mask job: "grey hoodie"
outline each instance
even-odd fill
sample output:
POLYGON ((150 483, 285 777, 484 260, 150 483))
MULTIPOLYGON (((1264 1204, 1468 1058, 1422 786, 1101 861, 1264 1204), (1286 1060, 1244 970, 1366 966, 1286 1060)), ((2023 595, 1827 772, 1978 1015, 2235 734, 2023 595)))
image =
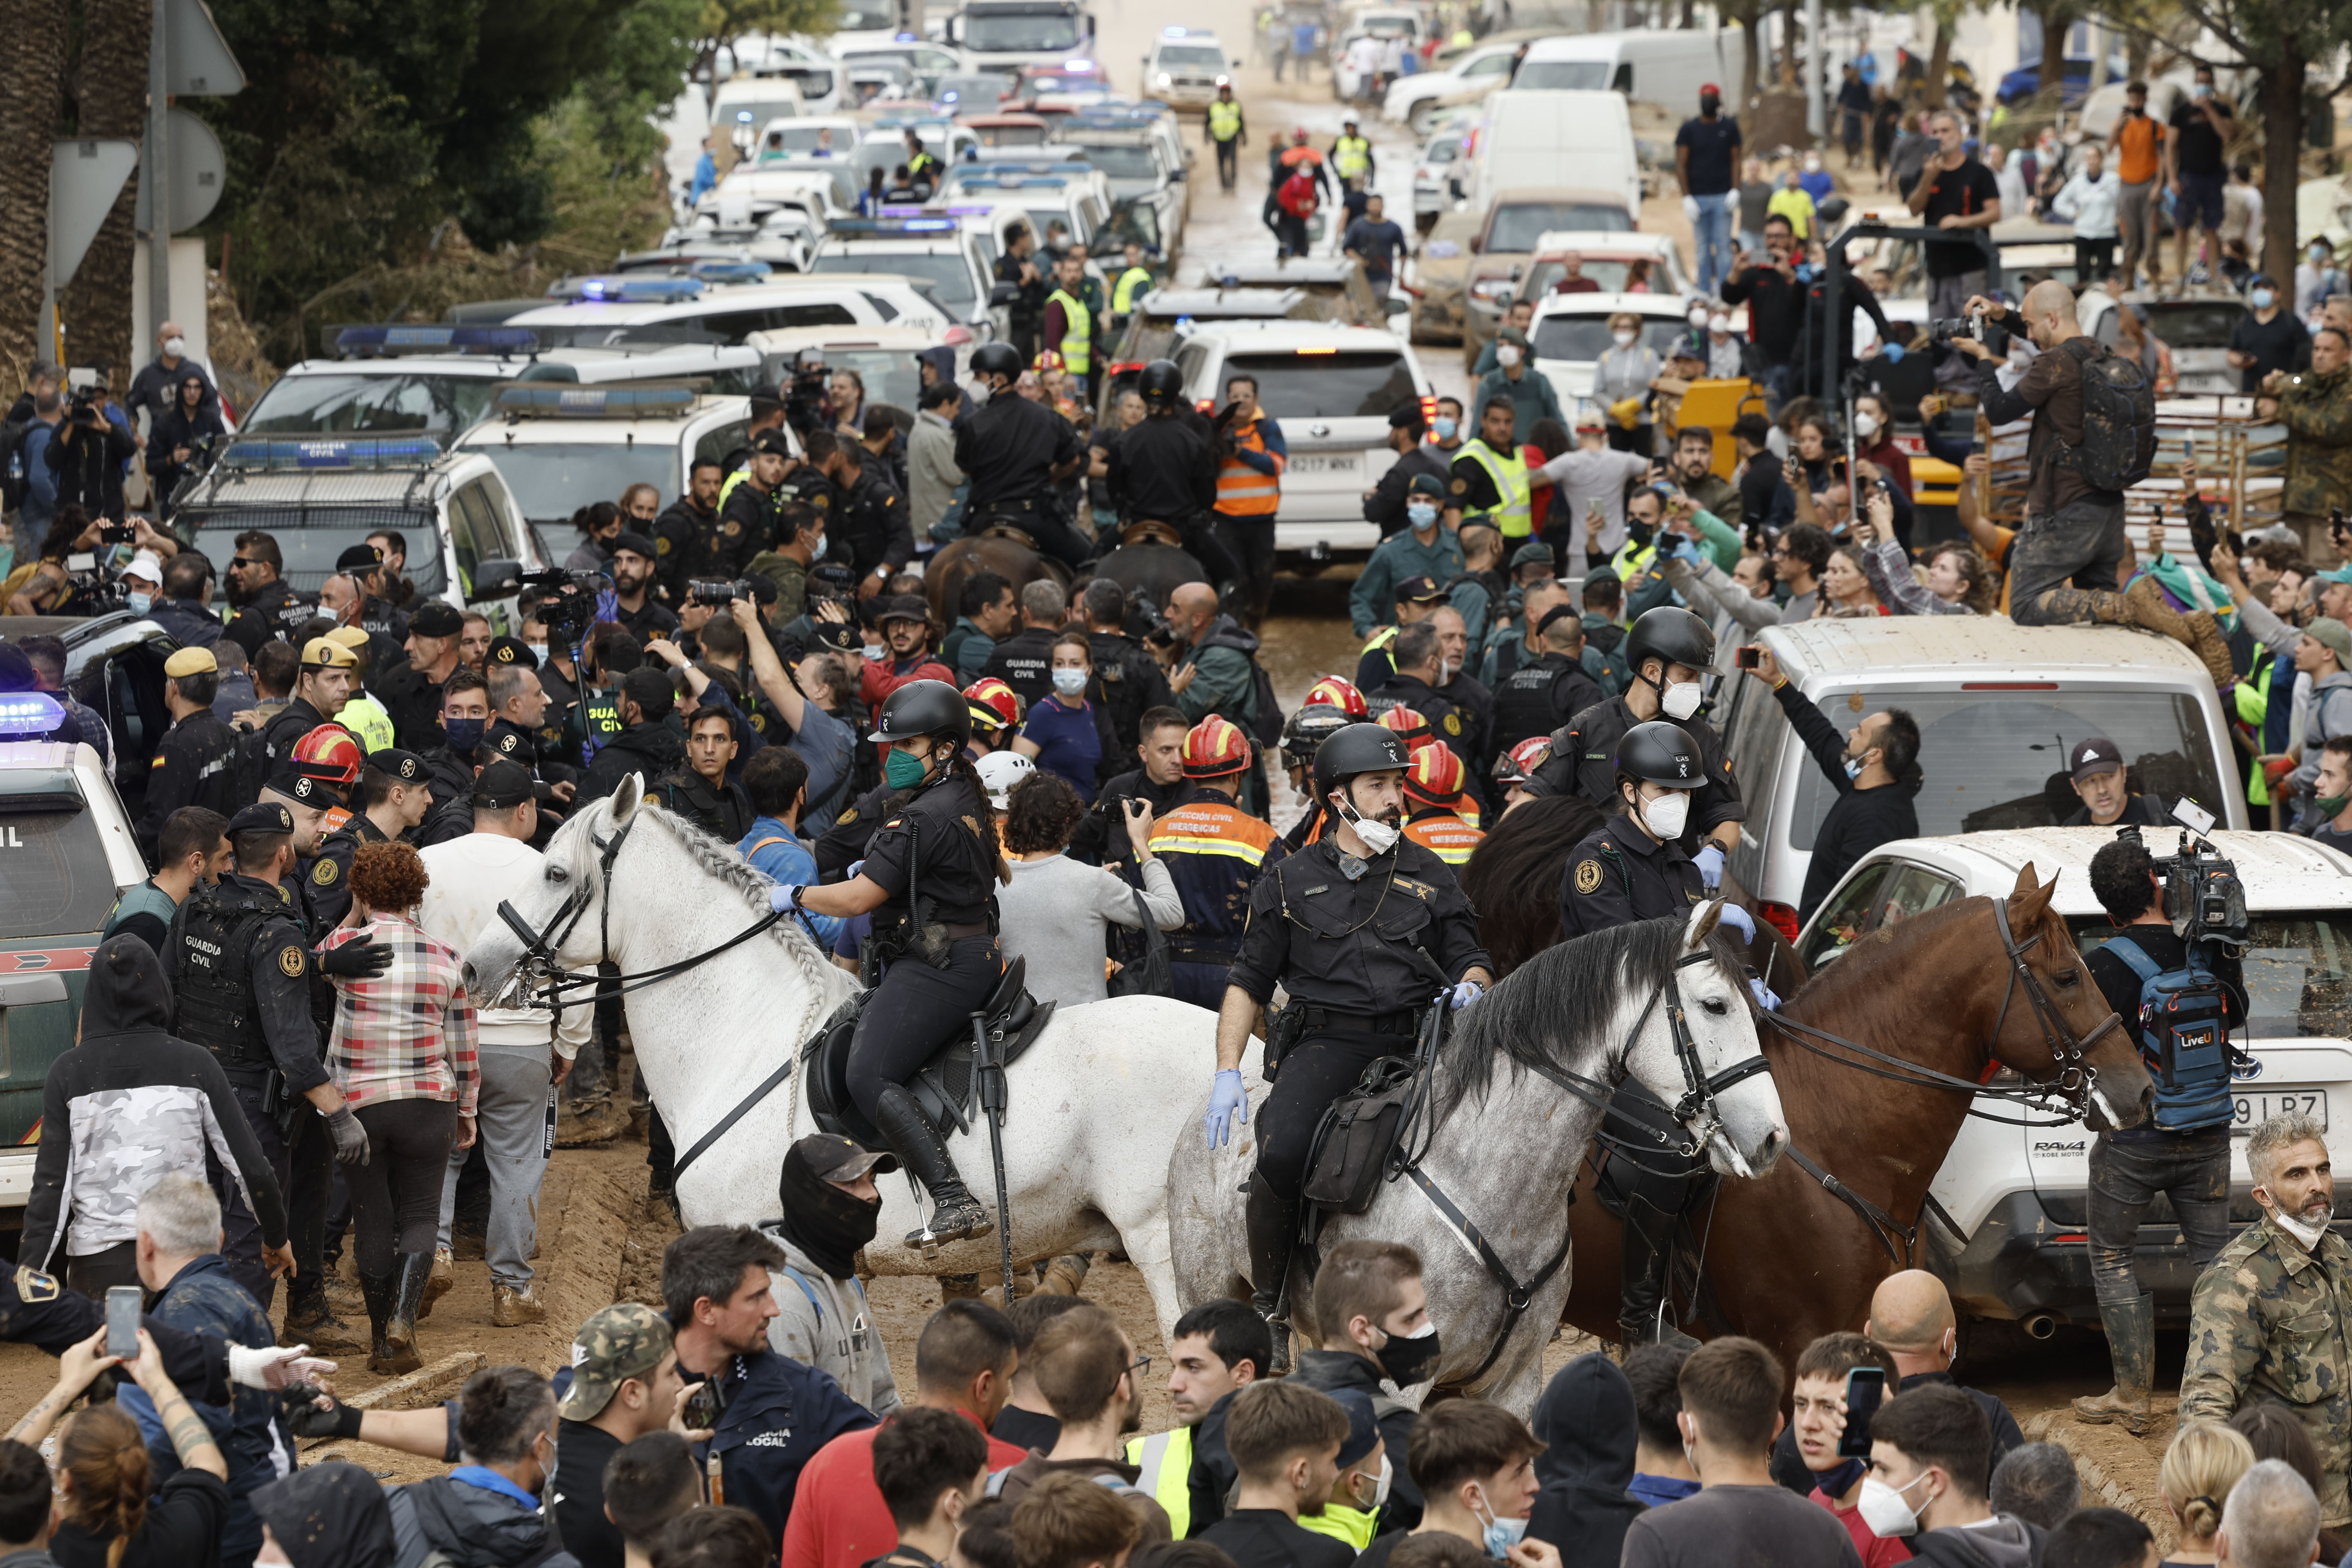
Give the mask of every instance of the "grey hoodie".
POLYGON ((1936 1529, 1913 1537, 1908 1543, 1916 1561, 1943 1568, 2039 1568, 2046 1532, 2031 1523, 2007 1514, 2000 1514, 1990 1522, 1979 1526, 1936 1529))

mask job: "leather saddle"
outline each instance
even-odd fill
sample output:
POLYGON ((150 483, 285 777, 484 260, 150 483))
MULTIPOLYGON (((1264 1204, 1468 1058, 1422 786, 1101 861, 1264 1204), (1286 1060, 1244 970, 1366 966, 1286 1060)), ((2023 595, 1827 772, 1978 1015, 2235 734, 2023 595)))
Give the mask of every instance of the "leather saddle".
POLYGON ((1139 520, 1124 524, 1119 534, 1119 542, 1122 546, 1154 544, 1182 548, 1182 540, 1177 530, 1169 523, 1155 520, 1139 520))
MULTIPOLYGON (((843 1004, 800 1048, 800 1063, 814 1119, 819 1130, 850 1138, 870 1149, 881 1151, 888 1146, 856 1108, 846 1086, 851 1043, 869 992, 862 992, 843 1004)), ((929 1058, 907 1085, 928 1120, 942 1137, 971 1130, 981 1076, 979 1049, 967 1023, 929 1058)), ((1057 1002, 1038 1003, 1025 989, 1025 960, 1016 957, 1008 964, 981 1009, 990 1049, 1008 1066, 1018 1060, 1055 1016, 1057 1002)), ((898 962, 921 963, 910 954, 898 962)))
POLYGON ((976 537, 1003 539, 1034 551, 1038 546, 1033 534, 1014 524, 1000 521, 992 521, 978 529, 976 537))

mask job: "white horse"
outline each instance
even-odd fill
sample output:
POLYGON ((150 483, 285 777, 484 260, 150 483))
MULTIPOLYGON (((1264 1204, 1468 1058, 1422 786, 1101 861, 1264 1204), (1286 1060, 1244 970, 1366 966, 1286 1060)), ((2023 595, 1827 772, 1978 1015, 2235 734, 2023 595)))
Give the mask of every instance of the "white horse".
MULTIPOLYGON (((1201 1137, 1193 1091, 1213 1076, 1215 1015, 1183 1003, 1139 996, 1061 1010, 1010 1070, 1004 1152, 1014 1263, 1077 1251, 1121 1249, 1142 1274, 1167 1331, 1178 1317, 1164 1205, 1169 1157, 1181 1136, 1201 1137)), ((767 913, 770 880, 732 850, 648 799, 635 775, 612 797, 576 813, 550 841, 543 884, 509 900, 533 932, 548 933, 557 964, 578 972, 607 956, 630 976, 718 950, 767 913), (604 848, 625 834, 605 886, 604 848)), ((856 988, 854 977, 832 963, 796 921, 782 920, 750 941, 625 997, 637 1067, 681 1156, 748 1099, 856 988)), ((778 1214, 780 1163, 790 1142, 816 1129, 797 1067, 678 1175, 676 1197, 688 1225, 753 1223, 778 1214)), ((908 1184, 885 1178, 878 1233, 865 1259, 877 1274, 929 1276, 996 1270, 1000 1242, 995 1233, 944 1245, 932 1258, 903 1242, 928 1216, 908 1184)), ((491 926, 465 956, 476 1000, 493 999, 532 974, 524 942, 505 926, 491 926)), ((949 1146, 969 1186, 993 1209, 995 1191, 987 1124, 975 1110, 971 1131, 949 1134, 949 1146)))
MULTIPOLYGON (((1411 1176, 1383 1184, 1363 1215, 1332 1217, 1320 1233, 1321 1250, 1355 1237, 1404 1242, 1417 1249, 1443 1351, 1430 1386, 1458 1386, 1529 1416, 1539 1390, 1542 1351, 1559 1321, 1570 1283, 1567 1211, 1579 1167, 1599 1127, 1608 1092, 1629 1074, 1673 1107, 1695 1087, 1717 1086, 1690 1128, 1718 1173, 1748 1178, 1769 1169, 1788 1142, 1780 1100, 1761 1057, 1742 970, 1729 944, 1713 935, 1718 905, 1706 904, 1684 922, 1654 920, 1602 931, 1548 949, 1459 1015, 1433 1079, 1433 1131, 1417 1169, 1483 1237, 1516 1283, 1528 1288, 1518 1313, 1468 1233, 1411 1176), (1674 1031, 1686 1026, 1689 1052, 1678 1051, 1674 1031)), ((1249 1268, 1243 1189, 1255 1163, 1255 1137, 1236 1138, 1211 1152, 1195 1121, 1170 1163, 1168 1203, 1180 1301, 1186 1310, 1213 1297, 1246 1295, 1249 1268)), ((1304 1248, 1293 1253, 1288 1313, 1304 1346, 1318 1337, 1304 1248)), ((1255 1106, 1265 1104, 1263 1079, 1245 1071, 1255 1106)), ((1194 1094, 1192 1113, 1205 1110, 1206 1094, 1194 1094)))

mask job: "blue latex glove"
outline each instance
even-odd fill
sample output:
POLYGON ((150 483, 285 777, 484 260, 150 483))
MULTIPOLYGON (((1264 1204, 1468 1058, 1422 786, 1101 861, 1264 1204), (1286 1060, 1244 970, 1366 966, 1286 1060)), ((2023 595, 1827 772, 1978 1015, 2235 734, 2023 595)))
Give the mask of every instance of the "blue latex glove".
POLYGON ((1741 933, 1743 941, 1753 942, 1756 934, 1754 921, 1747 910, 1727 901, 1722 905, 1719 915, 1719 922, 1722 926, 1738 930, 1741 933))
POLYGON ((1229 1120, 1235 1117, 1245 1125, 1249 1118, 1248 1102, 1242 1075, 1238 1069, 1219 1069, 1215 1075, 1210 1106, 1204 1120, 1204 1130, 1210 1149, 1216 1149, 1228 1141, 1229 1120))
POLYGON ((1471 1005, 1484 994, 1484 988, 1475 982, 1465 980, 1455 985, 1452 993, 1451 1010, 1458 1011, 1471 1005))
POLYGON ((799 889, 800 885, 780 884, 772 888, 769 898, 771 910, 781 914, 793 908, 793 896, 799 889))
POLYGON ((862 873, 862 869, 866 861, 862 858, 847 866, 845 875, 845 879, 854 879, 862 873))
POLYGON ((1781 1000, 1758 978, 1749 977, 1748 982, 1752 994, 1759 1009, 1769 1012, 1777 1011, 1781 1000))
POLYGON ((1900 363, 1905 356, 1906 349, 1901 343, 1890 342, 1883 344, 1879 355, 1889 363, 1900 363))
POLYGON ((1699 871, 1705 888, 1711 891, 1720 888, 1725 862, 1725 854, 1718 845, 1707 843, 1693 858, 1693 863, 1699 871))

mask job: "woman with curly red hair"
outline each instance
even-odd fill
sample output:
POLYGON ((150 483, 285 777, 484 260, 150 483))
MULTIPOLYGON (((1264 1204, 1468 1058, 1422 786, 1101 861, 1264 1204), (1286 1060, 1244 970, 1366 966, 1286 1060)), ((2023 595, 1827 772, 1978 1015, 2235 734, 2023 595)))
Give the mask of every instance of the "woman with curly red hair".
POLYGON ((352 1203, 357 1264, 373 1331, 372 1371, 400 1373, 421 1366, 414 1327, 448 1281, 431 1289, 440 1200, 449 1152, 472 1144, 478 1081, 476 1012, 464 986, 461 955, 421 929, 415 918, 429 878, 415 847, 396 840, 362 846, 348 873, 352 911, 322 945, 328 949, 369 938, 395 955, 378 976, 332 980, 340 997, 328 1065, 368 1138, 369 1153, 360 1163, 343 1167, 352 1203))

